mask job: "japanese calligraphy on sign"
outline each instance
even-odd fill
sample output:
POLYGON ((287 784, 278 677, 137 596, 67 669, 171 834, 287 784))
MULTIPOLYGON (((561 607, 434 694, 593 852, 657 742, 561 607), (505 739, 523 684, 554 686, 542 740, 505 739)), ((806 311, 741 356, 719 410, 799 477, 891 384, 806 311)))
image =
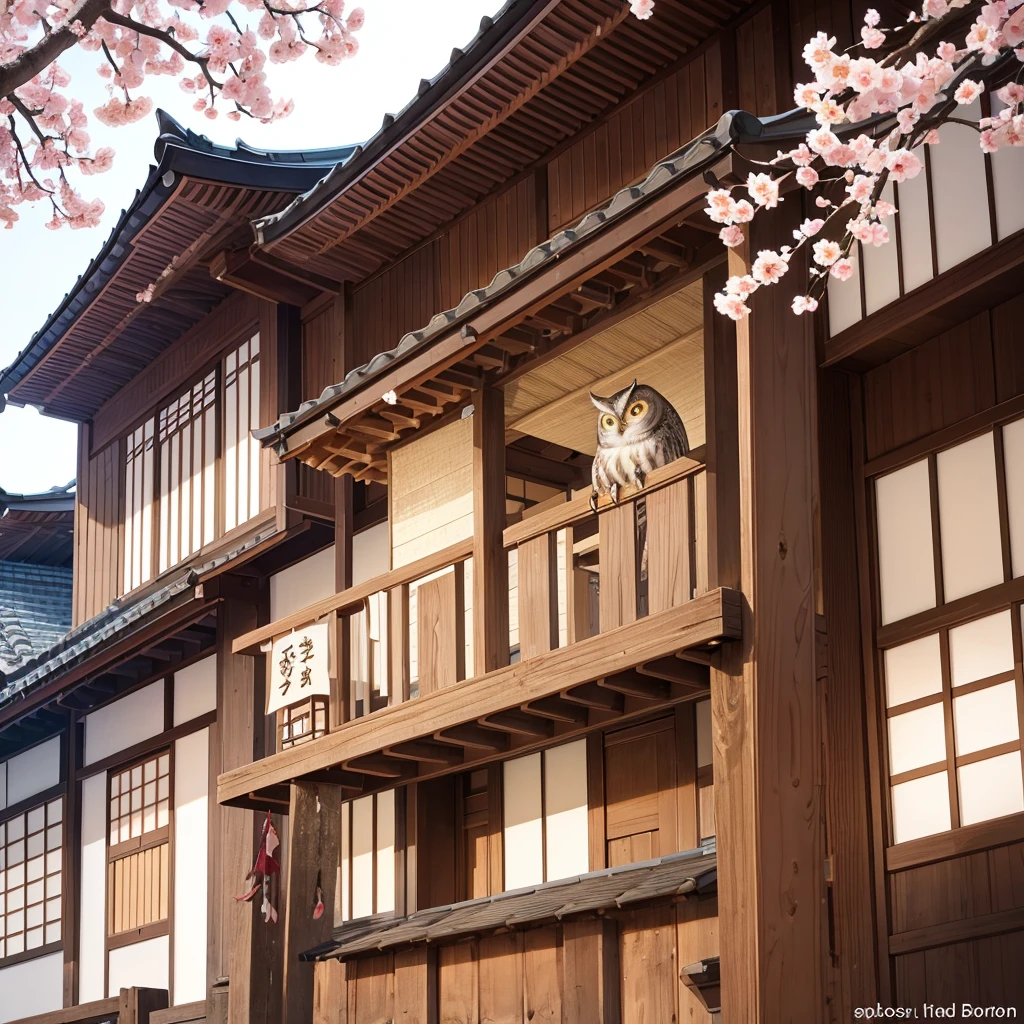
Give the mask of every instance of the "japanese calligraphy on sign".
POLYGON ((282 708, 302 702, 314 695, 330 696, 329 665, 329 635, 327 622, 321 622, 284 636, 274 642, 270 659, 267 713, 271 714, 282 708))

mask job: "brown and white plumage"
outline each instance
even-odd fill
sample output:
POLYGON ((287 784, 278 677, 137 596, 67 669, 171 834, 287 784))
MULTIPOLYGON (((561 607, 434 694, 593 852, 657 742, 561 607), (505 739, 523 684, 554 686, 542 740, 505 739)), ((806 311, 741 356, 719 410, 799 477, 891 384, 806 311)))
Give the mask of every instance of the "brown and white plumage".
POLYGON ((606 398, 591 393, 591 400, 599 412, 597 436, 598 447, 593 464, 592 477, 595 494, 609 493, 616 502, 619 489, 627 485, 642 487, 648 473, 687 454, 689 446, 684 424, 671 403, 653 387, 639 384, 634 380, 633 384, 606 398))

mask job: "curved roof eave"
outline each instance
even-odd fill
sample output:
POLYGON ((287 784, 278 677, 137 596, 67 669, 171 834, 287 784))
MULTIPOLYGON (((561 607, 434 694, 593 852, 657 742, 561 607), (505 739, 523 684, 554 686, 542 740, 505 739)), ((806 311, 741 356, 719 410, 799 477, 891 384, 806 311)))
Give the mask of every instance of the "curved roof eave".
POLYGON ((155 164, 151 165, 147 180, 120 217, 103 246, 55 310, 8 367, 0 373, 0 397, 24 380, 49 350, 54 347, 113 277, 132 250, 132 242, 142 227, 152 219, 176 189, 180 177, 201 177, 228 185, 302 193, 322 178, 326 171, 349 160, 358 147, 351 145, 304 151, 274 151, 257 149, 238 140, 234 148, 216 144, 206 137, 184 128, 168 112, 157 110, 158 134, 154 147, 155 164))

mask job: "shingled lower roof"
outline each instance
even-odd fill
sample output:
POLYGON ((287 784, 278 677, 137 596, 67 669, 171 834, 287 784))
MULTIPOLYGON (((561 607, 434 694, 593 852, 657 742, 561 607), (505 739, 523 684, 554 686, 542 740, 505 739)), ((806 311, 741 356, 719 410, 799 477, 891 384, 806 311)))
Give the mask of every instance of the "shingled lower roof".
POLYGON ((712 891, 717 879, 715 848, 710 847, 663 856, 659 859, 607 869, 446 906, 422 910, 405 917, 385 919, 373 918, 349 922, 335 929, 333 941, 300 954, 301 960, 345 959, 357 955, 421 943, 455 940, 461 936, 557 921, 576 915, 619 909, 655 899, 712 891))
POLYGON ((70 629, 72 618, 72 568, 63 566, 35 565, 25 562, 0 561, 0 669, 10 672, 36 657, 59 641, 70 629))

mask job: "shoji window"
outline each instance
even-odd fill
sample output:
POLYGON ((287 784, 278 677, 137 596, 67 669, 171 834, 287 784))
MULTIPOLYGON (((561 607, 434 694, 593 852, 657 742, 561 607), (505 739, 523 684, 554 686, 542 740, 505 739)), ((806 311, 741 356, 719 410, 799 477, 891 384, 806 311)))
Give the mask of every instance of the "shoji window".
POLYGON ((894 842, 899 843, 1024 810, 1019 714, 1022 703, 1022 680, 1014 658, 1014 631, 1022 628, 1016 606, 885 650, 884 665, 894 842))
POLYGON ((396 891, 395 858, 396 824, 395 794, 393 790, 342 803, 340 908, 342 921, 394 912, 396 891))
POLYGON ((170 898, 170 850, 171 776, 170 753, 164 750, 109 776, 109 845, 107 891, 107 933, 110 938, 144 939, 167 932, 170 898))
POLYGON ((578 740, 503 763, 503 813, 504 889, 510 890, 589 872, 589 831, 586 740, 578 740))
POLYGON ((189 556, 215 538, 216 456, 216 372, 211 372, 205 378, 168 405, 158 415, 158 428, 160 500, 159 571, 163 571, 189 556))
POLYGON ((148 581, 152 575, 152 545, 154 481, 154 422, 151 418, 126 437, 125 468, 124 593, 128 592, 148 581))
POLYGON ((0 960, 59 942, 61 938, 63 800, 57 799, 0 823, 0 960))
POLYGON ((1004 586, 1024 571, 1024 420, 1017 420, 972 437, 875 480, 882 663, 893 842, 900 843, 1024 810, 1019 716, 1024 712, 1024 687, 1021 676, 1021 608, 1004 586), (931 623, 949 604, 972 598, 972 605, 959 616, 931 623))
POLYGON ((224 486, 225 530, 229 531, 254 516, 260 509, 260 447, 250 432, 260 426, 260 390, 259 337, 258 333, 226 357, 224 363, 224 486))

